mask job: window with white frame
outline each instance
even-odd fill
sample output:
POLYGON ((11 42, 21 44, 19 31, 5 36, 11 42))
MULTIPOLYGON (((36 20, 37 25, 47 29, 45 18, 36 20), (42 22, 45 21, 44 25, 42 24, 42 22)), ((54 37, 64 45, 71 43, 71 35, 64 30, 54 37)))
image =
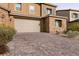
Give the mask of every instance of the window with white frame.
POLYGON ((52 9, 47 8, 47 13, 48 15, 52 15, 52 9))
POLYGON ((29 14, 34 14, 35 12, 35 6, 31 5, 29 7, 29 14))
POLYGON ((15 7, 16 5, 16 10, 19 10, 20 12, 21 8, 21 3, 16 3, 15 7))
POLYGON ((55 24, 56 28, 62 27, 62 20, 55 20, 55 24))
POLYGON ((52 15, 52 9, 50 8, 45 8, 45 6, 43 10, 44 14, 51 15, 52 15))
POLYGON ((78 14, 76 13, 72 13, 72 18, 78 18, 78 14))

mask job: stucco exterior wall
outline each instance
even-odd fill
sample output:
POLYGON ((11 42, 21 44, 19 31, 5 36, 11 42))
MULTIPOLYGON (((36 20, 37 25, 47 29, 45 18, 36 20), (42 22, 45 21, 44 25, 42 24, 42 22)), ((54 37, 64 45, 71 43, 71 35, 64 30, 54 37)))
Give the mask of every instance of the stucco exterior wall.
POLYGON ((70 11, 70 21, 73 21, 79 19, 79 12, 77 11, 70 11), (73 18, 72 15, 74 13, 78 14, 78 18, 73 18))
POLYGON ((22 3, 22 4, 21 8, 22 6, 21 11, 17 11, 15 5, 15 3, 11 3, 10 5, 9 3, 9 8, 11 11, 11 13, 18 14, 20 14, 28 16, 34 16, 32 17, 36 16, 34 17, 40 17, 40 5, 39 4, 31 3, 22 3), (35 13, 34 14, 30 14, 29 11, 29 6, 34 6, 35 8, 35 13))
POLYGON ((3 25, 5 24, 7 26, 12 26, 13 28, 13 21, 12 17, 9 16, 8 11, 6 11, 2 9, 0 9, 0 24, 4 24, 3 25))
POLYGON ((8 9, 8 3, 0 3, 0 6, 6 9, 8 9))
POLYGON ((63 18, 53 17, 49 17, 49 32, 52 33, 53 32, 54 33, 58 32, 61 33, 65 31, 67 31, 67 20, 63 18), (57 20, 57 19, 62 21, 62 26, 58 28, 56 28, 55 24, 55 20, 57 20))
POLYGON ((45 8, 49 8, 52 9, 52 15, 55 16, 56 16, 56 7, 53 7, 48 5, 42 4, 42 16, 47 16, 47 14, 45 12, 44 14, 45 8))
POLYGON ((9 3, 9 8, 12 12, 13 13, 23 14, 29 16, 36 16, 34 17, 38 16, 36 17, 44 16, 48 15, 44 13, 44 8, 48 8, 52 9, 52 15, 55 16, 56 14, 56 7, 48 6, 50 5, 41 4, 41 5, 38 3, 22 3, 22 10, 20 11, 16 11, 15 4, 16 3, 9 3), (35 6, 35 14, 29 14, 29 7, 30 5, 35 6))

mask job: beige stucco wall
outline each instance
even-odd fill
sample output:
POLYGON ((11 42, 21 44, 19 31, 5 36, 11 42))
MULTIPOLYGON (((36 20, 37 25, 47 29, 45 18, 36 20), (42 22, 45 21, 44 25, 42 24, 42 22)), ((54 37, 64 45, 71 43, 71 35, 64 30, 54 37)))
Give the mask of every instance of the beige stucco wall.
POLYGON ((20 11, 16 11, 15 4, 16 3, 0 3, 0 7, 1 5, 2 7, 7 9, 11 11, 11 12, 17 14, 15 13, 20 14, 24 14, 28 16, 35 16, 39 17, 42 13, 42 16, 46 16, 47 14, 44 13, 44 8, 48 8, 52 9, 52 12, 55 17, 56 13, 56 7, 50 6, 51 5, 42 4, 42 6, 38 3, 22 3, 22 10, 20 11), (29 14, 29 7, 30 5, 35 6, 35 14, 29 14), (42 8, 42 12, 41 10, 42 8))
POLYGON ((50 33, 54 32, 52 33, 60 32, 61 33, 67 30, 67 20, 64 18, 53 17, 49 17, 49 31, 50 33), (55 25, 55 21, 56 19, 61 20, 62 20, 62 26, 60 28, 56 28, 55 25))
POLYGON ((9 8, 13 13, 17 13, 24 14, 28 16, 33 16, 37 17, 41 16, 45 16, 48 15, 44 13, 44 8, 48 8, 52 9, 52 13, 54 14, 51 14, 55 16, 56 14, 56 7, 51 6, 43 4, 40 5, 39 3, 22 3, 22 10, 20 11, 16 11, 15 8, 15 4, 11 4, 13 3, 9 4, 9 8), (30 5, 35 6, 35 14, 29 14, 29 7, 30 5))
POLYGON ((8 11, 4 10, 0 8, 0 24, 5 24, 6 26, 10 25, 8 26, 13 26, 13 21, 12 16, 11 18, 8 14, 8 11))
POLYGON ((73 21, 79 18, 79 12, 77 11, 70 11, 70 21, 73 21), (72 14, 74 13, 78 14, 78 18, 72 18, 72 14))
POLYGON ((9 3, 9 9, 10 9, 12 13, 25 15, 28 16, 32 16, 39 17, 40 15, 40 5, 39 4, 31 3, 22 3, 22 10, 21 11, 17 11, 15 7, 15 3, 11 3, 10 5, 9 3), (30 14, 29 12, 29 8, 30 4, 31 6, 35 6, 35 13, 34 14, 30 14))
POLYGON ((53 7, 48 5, 42 4, 42 16, 46 16, 48 15, 44 13, 45 10, 43 9, 48 8, 52 9, 52 15, 55 16, 56 14, 56 7, 53 7))
POLYGON ((0 3, 0 6, 4 8, 8 9, 8 3, 0 3))

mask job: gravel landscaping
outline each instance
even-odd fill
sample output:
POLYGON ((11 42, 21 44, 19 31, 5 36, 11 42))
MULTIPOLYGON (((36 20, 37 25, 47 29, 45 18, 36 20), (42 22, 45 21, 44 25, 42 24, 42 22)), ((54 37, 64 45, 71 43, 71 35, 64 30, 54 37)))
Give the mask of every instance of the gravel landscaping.
POLYGON ((66 38, 59 35, 52 34, 46 33, 19 33, 17 34, 16 34, 13 40, 14 41, 11 41, 8 45, 10 49, 10 52, 4 55, 5 57, 5 55, 8 56, 74 56, 78 55, 79 57, 79 41, 77 36, 77 39, 73 38, 66 38))

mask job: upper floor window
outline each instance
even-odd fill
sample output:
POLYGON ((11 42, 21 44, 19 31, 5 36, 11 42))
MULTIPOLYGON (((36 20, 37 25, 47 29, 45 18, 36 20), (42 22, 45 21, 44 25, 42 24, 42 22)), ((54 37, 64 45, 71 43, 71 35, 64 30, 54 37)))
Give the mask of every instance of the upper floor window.
POLYGON ((44 14, 51 15, 52 15, 52 9, 50 8, 44 8, 43 12, 44 10, 44 14))
POLYGON ((29 12, 30 14, 34 14, 35 12, 35 6, 30 5, 29 8, 29 12))
POLYGON ((52 9, 47 8, 47 14, 50 15, 52 14, 52 9))
POLYGON ((55 25, 58 29, 58 27, 62 27, 62 20, 55 20, 55 25))
POLYGON ((16 10, 19 10, 20 12, 21 8, 21 3, 16 3, 16 10))
POLYGON ((77 13, 73 13, 72 16, 72 18, 78 18, 78 14, 77 13))

